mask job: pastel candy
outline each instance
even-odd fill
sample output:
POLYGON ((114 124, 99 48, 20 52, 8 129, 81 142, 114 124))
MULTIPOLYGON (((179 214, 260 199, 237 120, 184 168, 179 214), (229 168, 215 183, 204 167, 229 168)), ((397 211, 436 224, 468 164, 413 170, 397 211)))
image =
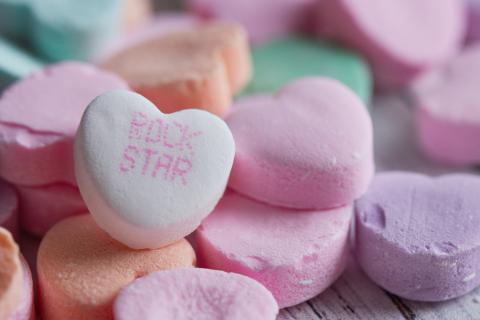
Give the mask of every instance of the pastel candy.
POLYGON ((186 240, 182 240, 162 249, 152 250, 132 250, 112 239, 98 227, 88 214, 66 219, 59 223, 50 230, 44 238, 39 248, 37 265, 42 318, 54 320, 59 319, 112 319, 112 304, 120 289, 137 278, 154 271, 158 271, 173 268, 194 266, 195 260, 195 255, 191 247, 186 240))
POLYGON ((10 233, 4 228, 0 227, 0 309, 0 319, 8 319, 16 309, 22 298, 23 278, 21 262, 19 256, 19 250, 10 233))
POLYGON ((121 290, 114 304, 114 310, 115 320, 166 319, 186 319, 209 320, 219 319, 240 320, 246 319, 253 320, 275 320, 278 312, 278 307, 271 293, 257 282, 247 277, 237 274, 205 269, 189 268, 183 268, 152 273, 136 280, 121 290))
POLYGON ((19 204, 18 197, 13 187, 4 181, 0 179, 0 227, 6 228, 15 238, 18 234, 18 206, 19 204))
POLYGON ((87 209, 78 189, 67 184, 55 184, 53 185, 38 187, 31 187, 17 186, 17 188, 21 204, 20 209, 20 223, 23 230, 33 235, 41 237, 45 235, 48 230, 61 220, 68 217, 86 212, 87 209))
POLYGON ((392 172, 377 175, 367 194, 356 202, 356 254, 361 267, 372 280, 385 289, 407 299, 427 301, 438 301, 455 298, 467 293, 479 285, 480 237, 478 226, 480 222, 480 200, 478 196, 480 185, 480 178, 472 175, 449 175, 433 178, 414 173, 392 172))
POLYGON ((200 223, 212 210, 224 192, 233 162, 235 150, 233 138, 226 124, 218 117, 202 110, 185 110, 169 115, 163 114, 150 102, 140 95, 127 91, 117 90, 98 96, 88 107, 83 116, 76 140, 75 161, 77 181, 82 195, 96 222, 114 238, 132 248, 157 248, 181 239, 196 229, 200 223))
POLYGON ((284 87, 274 96, 257 96, 244 98, 238 101, 227 116, 226 121, 232 131, 236 145, 236 156, 229 183, 230 188, 248 196, 271 204, 294 208, 313 209, 324 209, 346 205, 365 192, 373 174, 372 126, 368 112, 358 97, 344 86, 335 80, 324 78, 304 78, 293 82, 284 87))
POLYGON ((114 36, 121 24, 123 0, 98 1, 94 0, 73 1, 57 0, 42 0, 40 1, 32 1, 31 5, 32 15, 32 41, 36 50, 46 58, 55 61, 70 59, 88 60, 100 53, 103 48, 114 36))
POLYGON ((321 35, 338 41, 357 50, 365 56, 371 64, 376 84, 381 88, 398 88, 406 86, 420 73, 430 68, 443 64, 456 54, 461 47, 464 36, 466 20, 463 0, 447 0, 443 1, 431 0, 419 1, 415 0, 395 1, 360 0, 326 0, 318 1, 317 18, 318 28, 321 35))
POLYGON ((260 1, 250 0, 239 1, 235 0, 189 0, 187 3, 191 10, 199 16, 206 19, 217 19, 236 22, 244 26, 248 33, 251 40, 255 43, 260 43, 290 34, 295 33, 305 28, 315 0, 264 0, 260 1))
POLYGON ((323 76, 337 79, 361 97, 365 103, 369 103, 372 90, 371 78, 368 66, 358 55, 328 42, 311 41, 300 37, 289 37, 264 44, 253 48, 252 54, 253 64, 255 72, 252 80, 243 92, 245 94, 252 94, 262 92, 275 92, 289 82, 301 77, 312 76, 323 76), (291 63, 293 58, 296 63, 291 63))
POLYGON ((47 184, 54 182, 68 182, 75 185, 73 165, 73 143, 75 134, 83 112, 90 101, 98 95, 108 90, 128 88, 126 83, 115 75, 99 70, 88 64, 68 62, 51 66, 38 72, 15 84, 3 93, 0 99, 0 176, 13 183, 28 186, 35 186, 47 184))
POLYGON ((218 115, 224 114, 231 102, 231 96, 242 88, 249 81, 251 74, 251 69, 248 45, 243 29, 234 24, 211 24, 196 30, 180 31, 162 35, 133 46, 116 54, 101 65, 106 69, 116 73, 125 79, 133 89, 152 101, 164 112, 169 113, 188 108, 197 108, 204 109, 218 115))
POLYGON ((268 206, 243 197, 237 194, 229 194, 224 197, 215 210, 202 224, 196 234, 199 258, 204 267, 247 275, 258 281, 271 291, 281 308, 298 304, 315 296, 332 284, 340 275, 344 269, 348 252, 348 232, 353 210, 350 206, 324 211, 299 211, 268 206))
MULTIPOLYGON (((28 75, 33 72, 42 68, 42 62, 28 54, 5 39, 0 36, 0 89, 28 75)), ((0 5, 0 11, 1 9, 1 3, 0 5)))
POLYGON ((428 156, 437 162, 455 165, 471 165, 480 164, 480 113, 480 94, 478 87, 480 80, 480 45, 475 45, 467 49, 449 63, 444 68, 432 71, 422 76, 414 85, 413 90, 414 94, 415 114, 418 142, 421 149, 428 156))
POLYGON ((23 283, 22 294, 20 302, 7 320, 28 320, 35 319, 34 303, 34 299, 33 284, 32 275, 29 267, 25 259, 21 256, 20 258, 21 262, 23 277, 23 283))

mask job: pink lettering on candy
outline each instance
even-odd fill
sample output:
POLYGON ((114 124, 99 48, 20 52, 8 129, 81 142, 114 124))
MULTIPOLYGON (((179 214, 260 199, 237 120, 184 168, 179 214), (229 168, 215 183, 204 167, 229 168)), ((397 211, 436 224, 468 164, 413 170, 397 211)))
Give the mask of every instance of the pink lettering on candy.
POLYGON ((192 140, 202 134, 200 131, 191 132, 190 127, 175 121, 169 122, 165 119, 158 118, 150 119, 143 112, 135 112, 131 120, 128 134, 129 144, 125 147, 120 165, 120 171, 124 173, 130 173, 139 174, 153 178, 160 178, 166 181, 173 182, 178 179, 183 185, 187 185, 188 179, 188 174, 192 169, 192 161, 194 154, 192 140))

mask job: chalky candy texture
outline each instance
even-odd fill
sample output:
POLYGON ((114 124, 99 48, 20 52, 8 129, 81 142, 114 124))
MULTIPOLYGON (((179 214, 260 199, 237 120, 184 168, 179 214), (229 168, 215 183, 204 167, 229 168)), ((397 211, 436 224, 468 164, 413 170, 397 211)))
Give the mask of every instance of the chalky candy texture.
POLYGON ((16 238, 18 234, 18 203, 19 205, 18 197, 13 187, 4 181, 0 180, 0 226, 7 229, 16 238))
POLYGON ((450 175, 434 178, 412 173, 393 172, 378 175, 367 194, 356 202, 356 256, 362 268, 372 280, 385 289, 407 299, 426 301, 438 301, 450 299, 466 294, 480 284, 480 234, 477 229, 480 224, 480 199, 477 194, 480 187, 480 178, 472 175, 450 175))
POLYGON ((255 43, 259 43, 267 41, 299 31, 307 26, 307 21, 310 16, 311 10, 315 1, 313 0, 264 0, 260 1, 250 0, 236 1, 238 0, 189 0, 188 4, 191 10, 199 16, 208 19, 217 19, 236 22, 242 24, 246 29, 251 40, 255 43))
POLYGON ((96 225, 90 215, 83 215, 64 220, 52 228, 44 238, 39 248, 37 265, 42 318, 54 320, 59 319, 112 319, 112 305, 115 298, 120 289, 137 278, 151 272, 180 267, 189 267, 195 265, 195 253, 186 240, 181 240, 167 247, 155 250, 133 250, 112 239, 96 225))
POLYGON ((347 88, 335 80, 324 78, 304 78, 290 83, 273 96, 256 96, 243 98, 236 103, 226 118, 227 123, 233 133, 236 145, 236 156, 229 183, 230 187, 238 192, 271 204, 295 208, 308 209, 314 208, 323 209, 336 207, 348 204, 365 192, 373 174, 372 125, 368 112, 358 97, 347 88))
POLYGON ((88 211, 78 189, 67 184, 56 184, 52 185, 39 187, 30 187, 16 186, 21 204, 20 209, 20 224, 22 229, 33 235, 41 237, 54 225, 61 220, 68 217, 84 213, 88 211))
POLYGON ((113 38, 121 23, 123 0, 106 0, 102 1, 92 0, 73 1, 57 0, 32 1, 32 40, 36 50, 46 58, 55 61, 68 59, 87 60, 92 58, 99 54, 108 42, 113 38))
POLYGON ((360 0, 326 0, 318 2, 318 29, 321 34, 345 44, 361 52, 371 63, 376 83, 381 88, 393 89, 406 86, 418 75, 429 68, 443 64, 455 55, 462 45, 466 24, 464 5, 463 0, 447 0, 443 1, 431 0, 419 1, 415 0, 395 1, 360 0))
POLYGON ((347 50, 328 42, 311 41, 300 37, 291 37, 270 42, 253 48, 252 55, 254 67, 254 76, 243 93, 247 95, 262 92, 275 92, 289 82, 301 77, 314 76, 323 76, 336 79, 347 86, 358 95, 368 105, 372 90, 371 75, 368 67, 361 57, 347 50))
POLYGON ((16 309, 22 298, 23 284, 22 266, 19 256, 19 250, 10 233, 4 228, 0 227, 0 319, 8 319, 16 309))
POLYGON ((247 277, 233 273, 197 268, 183 268, 152 273, 135 281, 121 290, 114 304, 114 310, 115 320, 176 319, 219 320, 227 319, 232 320, 275 320, 278 312, 278 306, 271 293, 257 282, 247 277))
POLYGON ((35 319, 34 314, 34 299, 33 284, 32 275, 29 267, 27 263, 23 257, 21 257, 21 263, 23 272, 23 285, 21 301, 19 303, 16 308, 7 320, 28 320, 35 319))
POLYGON ((175 112, 183 109, 194 108, 204 109, 217 115, 223 115, 230 106, 232 95, 242 89, 251 77, 251 65, 249 47, 244 30, 236 24, 214 23, 195 29, 178 31, 165 34, 160 33, 155 39, 147 36, 147 40, 118 52, 102 62, 102 67, 119 75, 125 79, 133 89, 155 103, 162 112, 169 113, 175 112))
POLYGON ((429 72, 416 81, 413 88, 416 109, 415 114, 418 142, 425 154, 437 162, 456 165, 473 165, 480 164, 480 92, 479 88, 480 78, 480 43, 468 48, 443 68, 429 72))
MULTIPOLYGON (((22 78, 37 70, 41 69, 43 64, 36 58, 31 56, 5 39, 0 36, 0 89, 1 89, 9 84, 22 78)), ((0 13, 1 11, 1 2, 0 4, 0 13)))
POLYGON ((68 182, 74 185, 75 181, 73 166, 73 141, 81 116, 89 102, 98 95, 109 90, 127 88, 127 84, 116 76, 87 64, 72 62, 66 62, 49 67, 31 75, 25 79, 14 84, 5 91, 0 99, 0 176, 13 183, 28 186, 35 186, 58 182, 68 182))
POLYGON ((325 211, 299 211, 268 206, 233 193, 225 196, 214 211, 202 224, 196 234, 199 258, 204 267, 239 273, 256 279, 272 292, 281 308, 298 304, 315 296, 332 284, 340 275, 344 269, 348 252, 348 232, 353 209, 349 206, 325 211))
POLYGON ((84 114, 76 139, 75 161, 77 181, 82 195, 96 222, 114 238, 133 248, 155 248, 172 243, 190 234, 213 209, 224 192, 233 163, 235 148, 233 137, 225 122, 216 116, 203 110, 190 109, 167 115, 160 112, 150 101, 135 93, 123 90, 115 90, 97 97, 89 106, 84 114))

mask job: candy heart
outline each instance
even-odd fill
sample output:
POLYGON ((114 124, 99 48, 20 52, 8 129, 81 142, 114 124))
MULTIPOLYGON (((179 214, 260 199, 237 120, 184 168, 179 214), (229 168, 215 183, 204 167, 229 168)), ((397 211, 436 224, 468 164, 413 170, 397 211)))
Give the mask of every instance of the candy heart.
POLYGON ((247 83, 251 76, 251 66, 249 48, 245 33, 242 28, 234 24, 217 24, 207 25, 197 29, 178 31, 165 34, 160 33, 156 38, 151 38, 117 53, 102 63, 103 68, 116 73, 126 80, 132 88, 154 102, 161 111, 168 113, 188 108, 201 108, 218 115, 223 115, 231 103, 232 94, 236 93, 247 83))
POLYGON ((324 209, 345 205, 361 195, 367 188, 373 173, 372 127, 370 118, 365 107, 357 96, 337 81, 325 78, 305 78, 291 83, 278 92, 276 96, 260 96, 241 99, 226 118, 235 139, 237 150, 229 186, 239 192, 256 199, 276 205, 297 208, 311 208, 324 209))
POLYGON ((477 229, 480 224, 480 199, 477 194, 480 189, 480 178, 472 175, 448 175, 433 179, 423 175, 403 172, 393 172, 377 175, 366 195, 356 202, 356 253, 359 263, 370 278, 387 290, 408 299, 430 301, 436 301, 454 298, 469 292, 480 284, 480 234, 477 229))
POLYGON ((37 253, 37 266, 40 309, 42 319, 56 320, 75 319, 113 319, 112 310, 112 304, 119 291, 137 278, 152 272, 184 267, 194 267, 196 260, 194 250, 188 242, 184 239, 163 248, 150 250, 133 250, 114 240, 102 230, 98 226, 89 214, 67 218, 55 225, 43 238, 37 253))
POLYGON ((126 91, 111 91, 100 96, 91 103, 84 114, 76 139, 75 152, 75 166, 78 183, 82 195, 96 222, 114 238, 133 248, 156 248, 176 241, 191 233, 212 210, 224 192, 232 165, 235 151, 233 138, 227 126, 220 118, 201 110, 186 110, 169 115, 162 114, 153 104, 138 94, 126 91))
POLYGON ((480 91, 478 90, 480 81, 480 44, 467 49, 442 69, 435 70, 422 76, 413 86, 414 102, 416 107, 415 116, 418 140, 421 149, 432 159, 442 163, 458 165, 471 165, 480 164, 480 114, 480 91))
POLYGON ((113 307, 115 320, 174 319, 218 320, 222 319, 235 320, 275 320, 278 313, 278 306, 270 292, 256 281, 238 274, 199 268, 180 268, 158 272, 155 272, 136 280, 121 290, 116 299, 113 307))
POLYGON ((316 2, 315 0, 264 0, 260 1, 252 0, 188 0, 187 4, 195 14, 202 18, 227 21, 234 21, 244 26, 249 34, 250 40, 257 44, 300 31, 307 26, 310 16, 311 10, 316 2))
POLYGON ((140 24, 149 18, 151 10, 150 0, 106 0, 102 1, 90 0, 79 1, 49 0, 0 0, 0 34, 5 35, 12 39, 31 44, 37 53, 50 60, 57 61, 68 59, 74 59, 87 60, 93 58, 103 50, 122 24, 128 29, 140 24))
POLYGON ((351 205, 330 210, 314 211, 302 211, 269 206, 231 192, 224 196, 211 215, 205 219, 195 233, 197 246, 196 251, 203 266, 212 269, 217 269, 246 275, 258 281, 271 291, 281 308, 296 305, 319 294, 332 284, 343 272, 348 254, 348 235, 353 210, 351 205))
POLYGON ((466 23, 463 0, 422 0, 383 1, 373 0, 326 0, 318 2, 317 18, 319 33, 349 46, 363 54, 371 63, 377 86, 384 88, 396 88, 405 86, 422 72, 434 66, 443 64, 456 54, 462 45, 466 23))
POLYGON ((371 75, 368 67, 361 57, 354 53, 330 43, 309 40, 299 37, 290 37, 267 43, 253 49, 252 54, 255 73, 251 81, 242 93, 249 94, 260 92, 275 92, 287 83, 301 77, 310 76, 322 76, 337 79, 358 94, 365 103, 369 103, 372 90, 371 75), (296 58, 296 63, 291 63, 292 57, 296 58))

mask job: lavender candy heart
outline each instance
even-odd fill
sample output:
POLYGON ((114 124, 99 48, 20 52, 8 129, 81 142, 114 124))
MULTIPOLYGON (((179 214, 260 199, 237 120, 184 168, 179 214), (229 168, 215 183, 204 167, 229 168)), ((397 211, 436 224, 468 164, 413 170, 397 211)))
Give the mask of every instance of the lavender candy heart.
POLYGON ((360 265, 371 279, 386 290, 408 299, 426 301, 441 301, 457 297, 467 293, 480 284, 480 178, 472 175, 450 175, 434 178, 418 174, 399 172, 391 172, 377 175, 369 190, 355 205, 355 223, 356 255, 360 265))

